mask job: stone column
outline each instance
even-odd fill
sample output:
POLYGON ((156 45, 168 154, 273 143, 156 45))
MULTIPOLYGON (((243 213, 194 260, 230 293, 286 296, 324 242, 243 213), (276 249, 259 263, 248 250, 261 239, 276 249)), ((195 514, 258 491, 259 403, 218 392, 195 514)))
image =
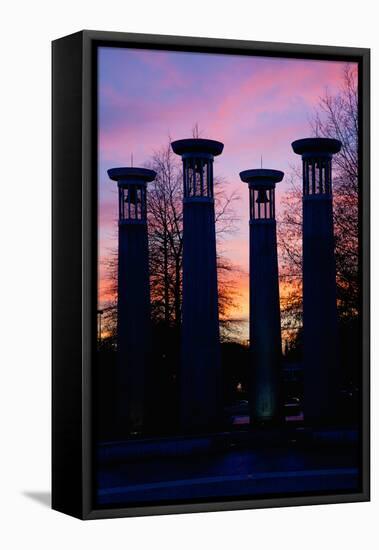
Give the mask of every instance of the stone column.
POLYGON ((277 246, 275 210, 275 185, 282 180, 284 175, 281 171, 265 169, 253 169, 240 172, 240 180, 249 184, 250 220, 250 346, 252 362, 251 382, 249 391, 250 419, 252 426, 263 424, 271 424, 279 422, 282 418, 281 387, 281 332, 279 290, 277 246))
POLYGON ((142 431, 146 417, 146 378, 151 347, 150 305, 148 247, 146 207, 146 191, 147 183, 153 181, 157 175, 154 171, 141 168, 126 167, 107 170, 110 179, 117 181, 119 195, 118 248, 118 294, 117 317, 117 416, 121 434, 127 435, 142 431))
POLYGON ((332 188, 332 156, 340 150, 341 144, 338 140, 325 138, 308 138, 298 140, 292 143, 293 151, 302 156, 303 166, 303 298, 304 362, 304 407, 305 421, 312 425, 323 425, 332 423, 336 415, 338 395, 338 338, 336 294, 336 276, 334 246, 332 188))
POLYGON ((215 222, 213 179, 213 159, 223 151, 223 144, 217 141, 202 139, 185 139, 172 142, 173 151, 182 157, 184 193, 183 206, 183 292, 182 315, 182 341, 180 378, 181 396, 181 417, 183 429, 187 431, 210 431, 219 428, 221 412, 221 379, 218 303, 215 222))

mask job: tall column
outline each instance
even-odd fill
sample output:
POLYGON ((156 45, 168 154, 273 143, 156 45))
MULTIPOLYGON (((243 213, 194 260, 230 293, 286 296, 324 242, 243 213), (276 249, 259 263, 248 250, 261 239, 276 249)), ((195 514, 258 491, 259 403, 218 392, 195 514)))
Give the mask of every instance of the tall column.
POLYGON ((217 141, 202 139, 185 139, 172 142, 173 151, 183 158, 183 181, 184 185, 183 202, 183 292, 182 315, 182 343, 180 381, 181 391, 181 417, 183 429, 190 431, 207 431, 219 427, 221 408, 221 383, 217 277, 213 171, 213 159, 223 151, 223 144, 217 141))
POLYGON ((334 246, 332 190, 332 156, 340 150, 341 144, 338 140, 323 138, 308 138, 298 140, 292 143, 293 151, 302 156, 303 166, 303 298, 304 362, 304 409, 305 421, 311 425, 324 425, 332 422, 336 415, 338 374, 338 338, 336 294, 336 278, 334 246))
POLYGON ((118 294, 117 317, 117 409, 119 424, 119 433, 125 435, 141 431, 144 424, 146 411, 145 398, 146 375, 151 346, 150 306, 147 221, 146 210, 146 191, 147 183, 153 181, 157 175, 154 171, 141 168, 128 167, 108 169, 109 178, 118 182, 118 200, 119 210, 118 233, 118 294))
POLYGON ((281 171, 265 169, 253 169, 240 172, 240 180, 249 184, 250 222, 250 346, 252 361, 251 383, 249 392, 250 412, 250 420, 252 425, 278 422, 281 418, 280 370, 281 366, 281 332, 279 290, 277 246, 275 210, 275 185, 282 180, 284 175, 281 171))

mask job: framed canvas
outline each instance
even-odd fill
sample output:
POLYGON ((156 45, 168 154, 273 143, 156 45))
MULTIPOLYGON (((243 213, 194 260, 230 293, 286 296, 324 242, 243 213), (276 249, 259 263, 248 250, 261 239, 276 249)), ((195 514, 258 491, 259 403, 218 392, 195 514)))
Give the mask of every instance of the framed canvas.
POLYGON ((52 508, 82 519, 364 501, 369 497, 369 49, 86 31, 53 41, 53 388, 52 508))

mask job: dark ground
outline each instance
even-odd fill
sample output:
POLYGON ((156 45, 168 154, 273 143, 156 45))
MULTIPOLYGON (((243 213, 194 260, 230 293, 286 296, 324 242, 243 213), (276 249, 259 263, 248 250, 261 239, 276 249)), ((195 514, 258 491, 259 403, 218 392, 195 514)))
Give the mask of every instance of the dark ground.
POLYGON ((278 446, 248 448, 244 445, 233 445, 223 450, 172 456, 148 456, 151 451, 144 456, 122 458, 121 453, 117 460, 105 461, 99 465, 97 481, 97 504, 102 505, 128 504, 191 499, 254 496, 263 496, 285 494, 293 494, 347 491, 353 492, 359 490, 359 460, 357 452, 358 444, 354 440, 354 434, 343 441, 339 432, 327 434, 328 442, 284 442, 278 446))

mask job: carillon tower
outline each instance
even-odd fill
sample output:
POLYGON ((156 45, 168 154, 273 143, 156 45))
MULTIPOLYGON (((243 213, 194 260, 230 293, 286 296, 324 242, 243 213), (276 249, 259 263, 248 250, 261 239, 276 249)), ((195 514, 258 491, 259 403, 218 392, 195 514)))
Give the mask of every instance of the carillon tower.
POLYGON ((341 145, 339 140, 324 138, 307 138, 298 140, 292 143, 293 151, 302 156, 303 166, 303 319, 304 341, 304 405, 305 421, 312 425, 333 423, 337 410, 338 354, 337 308, 336 301, 336 276, 334 246, 332 188, 332 156, 340 151, 341 145))
POLYGON ((217 274, 214 193, 213 170, 213 158, 223 152, 223 143, 206 139, 183 139, 172 143, 173 151, 182 157, 183 165, 183 293, 182 316, 182 347, 180 380, 181 390, 181 416, 183 428, 188 431, 207 431, 218 427, 221 413, 221 382, 217 274))
POLYGON ((118 235, 118 295, 117 318, 117 409, 121 435, 125 435, 141 431, 145 422, 146 406, 145 389, 149 355, 151 347, 150 304, 147 221, 146 202, 147 183, 155 180, 156 172, 147 169, 130 167, 108 169, 108 176, 118 184, 118 204, 119 208, 118 235))
POLYGON ((282 181, 284 174, 280 171, 260 168, 240 172, 241 181, 248 183, 249 189, 250 221, 250 345, 252 361, 252 368, 249 395, 250 411, 250 421, 253 426, 261 424, 278 422, 281 418, 280 383, 281 351, 281 335, 278 266, 275 210, 275 184, 282 181))

